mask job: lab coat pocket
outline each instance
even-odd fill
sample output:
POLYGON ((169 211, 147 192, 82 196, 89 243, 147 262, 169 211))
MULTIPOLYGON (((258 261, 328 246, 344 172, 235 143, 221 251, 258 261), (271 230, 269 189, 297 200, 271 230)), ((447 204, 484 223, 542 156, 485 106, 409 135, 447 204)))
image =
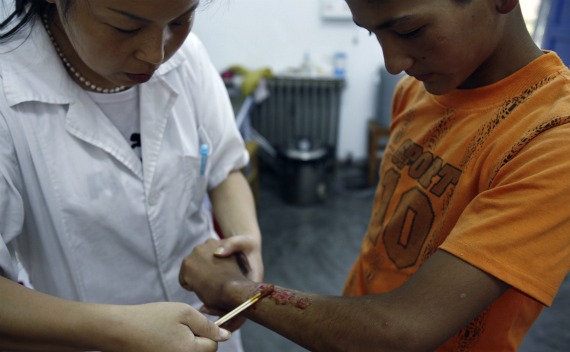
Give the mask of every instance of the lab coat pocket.
POLYGON ((202 207, 205 201, 206 197, 208 182, 208 178, 210 170, 210 164, 211 144, 210 139, 204 128, 200 126, 198 129, 198 133, 199 143, 197 153, 197 157, 187 156, 189 169, 187 173, 189 176, 190 204, 189 204, 191 213, 193 213, 202 207))
POLYGON ((190 213, 193 213, 200 209, 204 203, 206 197, 207 187, 208 168, 203 166, 204 165, 204 161, 202 157, 186 157, 185 164, 186 168, 185 172, 187 176, 187 181, 189 192, 189 207, 190 213))

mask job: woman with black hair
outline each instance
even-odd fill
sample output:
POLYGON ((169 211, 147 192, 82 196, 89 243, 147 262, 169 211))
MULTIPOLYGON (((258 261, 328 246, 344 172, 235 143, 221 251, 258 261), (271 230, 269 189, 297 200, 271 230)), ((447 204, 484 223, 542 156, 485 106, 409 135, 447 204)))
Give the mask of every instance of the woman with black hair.
MULTIPOLYGON (((178 280, 181 261, 194 247, 210 238, 218 238, 213 226, 211 210, 205 206, 207 194, 229 250, 224 255, 244 253, 252 280, 262 280, 261 238, 253 198, 240 169, 248 162, 248 154, 235 124, 234 115, 221 79, 198 38, 190 33, 199 0, 17 0, 0 25, 0 350, 215 351, 218 342, 229 338, 228 330, 218 328, 196 310, 203 305, 194 293, 184 290, 178 280), (33 289, 17 284, 20 262, 27 273, 33 289)), ((219 351, 242 351, 237 330, 229 340, 219 344, 219 351)), ((241 322, 235 320, 225 328, 235 330, 241 322)))

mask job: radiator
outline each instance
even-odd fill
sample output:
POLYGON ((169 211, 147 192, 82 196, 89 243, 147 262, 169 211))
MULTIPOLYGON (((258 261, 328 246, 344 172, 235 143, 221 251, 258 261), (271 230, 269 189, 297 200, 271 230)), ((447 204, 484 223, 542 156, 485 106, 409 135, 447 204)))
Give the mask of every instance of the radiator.
POLYGON ((278 76, 266 80, 269 97, 252 109, 250 117, 251 125, 271 146, 277 150, 288 147, 302 138, 308 138, 313 144, 327 148, 331 157, 336 155, 341 95, 344 84, 344 79, 328 78, 303 78, 278 76))

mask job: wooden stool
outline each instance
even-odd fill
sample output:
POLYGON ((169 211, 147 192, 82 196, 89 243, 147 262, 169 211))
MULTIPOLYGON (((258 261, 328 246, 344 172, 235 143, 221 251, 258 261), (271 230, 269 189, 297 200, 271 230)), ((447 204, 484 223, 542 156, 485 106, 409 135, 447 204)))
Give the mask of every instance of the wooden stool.
POLYGON ((379 126, 375 120, 370 120, 368 124, 369 133, 368 154, 368 182, 369 186, 375 186, 378 180, 379 166, 384 153, 384 151, 388 142, 390 131, 383 127, 379 126))

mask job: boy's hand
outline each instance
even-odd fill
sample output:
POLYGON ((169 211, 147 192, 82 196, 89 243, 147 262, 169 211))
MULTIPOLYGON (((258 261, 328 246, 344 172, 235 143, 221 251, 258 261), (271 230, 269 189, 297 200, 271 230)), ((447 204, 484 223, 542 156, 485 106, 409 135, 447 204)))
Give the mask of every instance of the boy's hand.
POLYGON ((231 298, 226 296, 230 290, 227 289, 228 284, 233 284, 241 282, 246 283, 253 283, 243 273, 238 264, 236 258, 232 255, 225 257, 219 257, 214 254, 223 242, 211 239, 204 243, 194 248, 191 254, 186 257, 182 263, 179 278, 180 284, 188 290, 194 291, 210 311, 214 310, 221 311, 228 311, 233 308, 231 298))

